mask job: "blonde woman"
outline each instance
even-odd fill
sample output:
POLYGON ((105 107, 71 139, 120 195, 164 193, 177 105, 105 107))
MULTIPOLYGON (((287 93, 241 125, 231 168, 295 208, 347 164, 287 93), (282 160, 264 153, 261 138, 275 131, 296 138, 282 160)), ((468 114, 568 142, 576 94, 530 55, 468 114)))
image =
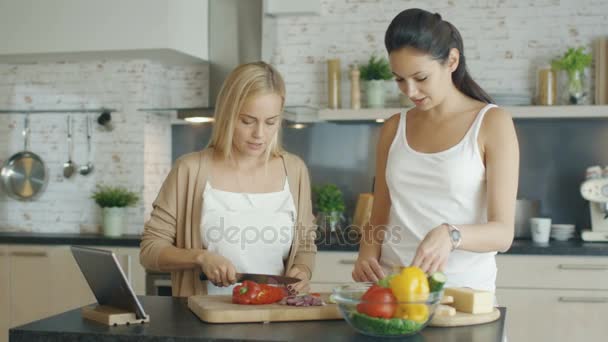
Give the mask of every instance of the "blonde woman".
POLYGON ((140 260, 146 269, 172 272, 172 296, 187 296, 195 294, 229 294, 239 272, 285 275, 302 279, 297 283, 288 286, 291 293, 308 292, 316 250, 308 170, 301 159, 283 150, 280 137, 283 106, 285 102, 285 86, 281 75, 271 66, 263 62, 240 65, 226 79, 218 96, 211 141, 206 149, 183 156, 177 161, 165 181, 155 202, 151 218, 145 225, 141 243, 140 260), (198 277, 201 271, 207 275, 209 282, 201 282, 198 277))

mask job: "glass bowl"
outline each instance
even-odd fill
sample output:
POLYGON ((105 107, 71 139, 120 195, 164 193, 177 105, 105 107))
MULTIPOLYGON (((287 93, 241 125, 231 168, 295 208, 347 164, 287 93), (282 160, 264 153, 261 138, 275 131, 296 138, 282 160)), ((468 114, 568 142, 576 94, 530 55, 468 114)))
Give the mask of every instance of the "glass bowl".
POLYGON ((378 337, 399 337, 413 335, 417 333, 425 327, 432 318, 435 310, 443 294, 443 291, 431 292, 426 300, 403 302, 398 301, 394 303, 364 301, 361 298, 368 289, 375 284, 371 283, 355 283, 334 288, 332 298, 338 305, 344 318, 348 323, 352 327, 357 331, 366 335, 378 337), (393 318, 379 318, 369 316, 362 312, 373 308, 373 310, 381 310, 387 306, 395 305, 393 318), (404 318, 395 318, 400 316, 404 318))

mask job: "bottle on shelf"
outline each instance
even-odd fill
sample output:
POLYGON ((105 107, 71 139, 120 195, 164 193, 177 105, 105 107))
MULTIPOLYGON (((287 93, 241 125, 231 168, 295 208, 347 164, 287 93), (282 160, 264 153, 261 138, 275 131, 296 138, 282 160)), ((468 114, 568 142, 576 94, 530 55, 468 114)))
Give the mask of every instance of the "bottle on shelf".
POLYGON ((340 59, 335 58, 333 59, 328 59, 327 62, 328 96, 328 108, 333 109, 337 109, 341 108, 341 98, 340 83, 341 79, 340 66, 340 59))
POLYGON ((356 64, 351 64, 350 67, 351 92, 351 109, 360 109, 361 107, 360 81, 360 72, 356 64))

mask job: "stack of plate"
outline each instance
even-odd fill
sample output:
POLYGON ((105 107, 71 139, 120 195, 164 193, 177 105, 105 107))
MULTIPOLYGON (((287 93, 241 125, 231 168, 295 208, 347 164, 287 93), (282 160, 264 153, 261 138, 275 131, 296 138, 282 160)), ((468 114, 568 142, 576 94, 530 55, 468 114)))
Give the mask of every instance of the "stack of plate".
POLYGON ((553 224, 551 227, 551 231, 550 235, 554 240, 561 241, 566 241, 574 237, 575 231, 575 225, 571 224, 553 224))

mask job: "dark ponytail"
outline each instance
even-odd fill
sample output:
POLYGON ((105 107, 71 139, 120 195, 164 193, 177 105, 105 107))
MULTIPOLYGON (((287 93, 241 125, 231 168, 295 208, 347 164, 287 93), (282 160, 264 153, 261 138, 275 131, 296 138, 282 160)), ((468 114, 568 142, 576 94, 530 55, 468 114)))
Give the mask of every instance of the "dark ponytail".
POLYGON ((458 30, 449 22, 442 20, 441 16, 421 9, 407 9, 398 14, 391 22, 385 34, 385 46, 389 54, 393 51, 406 47, 411 47, 428 54, 443 64, 448 60, 450 50, 455 47, 460 53, 459 64, 457 68, 452 74, 453 83, 461 92, 470 97, 486 103, 493 103, 492 99, 471 77, 467 69, 462 38, 458 30))

